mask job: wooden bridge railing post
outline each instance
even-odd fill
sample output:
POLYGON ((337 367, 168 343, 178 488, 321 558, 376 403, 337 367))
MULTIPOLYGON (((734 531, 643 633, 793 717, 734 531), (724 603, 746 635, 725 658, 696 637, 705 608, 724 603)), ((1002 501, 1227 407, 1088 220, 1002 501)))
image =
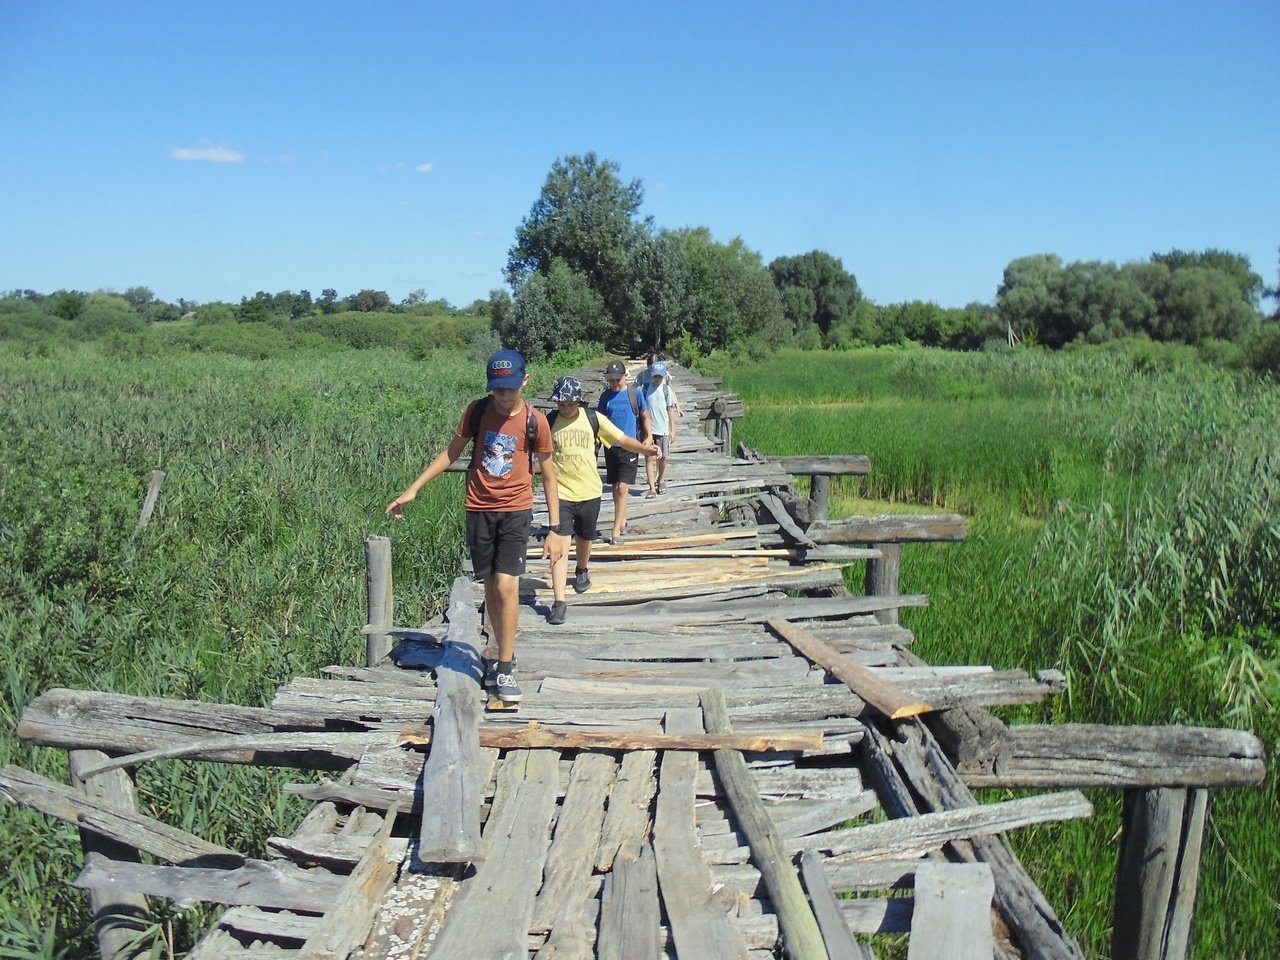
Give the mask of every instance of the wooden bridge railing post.
MULTIPOLYGON (((868 559, 866 564, 865 595, 890 597, 899 595, 899 586, 901 543, 876 543, 871 545, 880 552, 879 558, 868 559)), ((898 610, 896 606, 875 612, 878 623, 896 625, 899 621, 898 610)))
MULTIPOLYGON (((390 540, 381 536, 370 536, 365 539, 366 582, 367 590, 367 622, 370 628, 387 628, 394 624, 394 613, 390 540)), ((391 638, 385 630, 369 629, 366 642, 366 665, 372 668, 391 652, 391 638)))
POLYGON ((815 474, 811 476, 810 497, 814 505, 814 520, 828 520, 831 483, 831 476, 827 474, 815 474))
MULTIPOLYGON (((149 908, 144 895, 126 890, 115 891, 102 887, 92 887, 89 894, 100 954, 103 960, 122 960, 142 953, 144 945, 138 943, 139 936, 149 925, 149 908)), ((106 761, 109 755, 98 750, 81 749, 68 752, 71 785, 88 796, 128 812, 137 811, 137 793, 131 770, 118 769, 85 777, 80 772, 106 761)), ((79 832, 85 865, 100 857, 115 861, 142 863, 141 851, 82 828, 79 832)))
POLYGON ((1123 831, 1117 873, 1112 949, 1113 960, 1183 960, 1187 957, 1207 804, 1206 788, 1159 788, 1125 791, 1123 815, 1123 831))

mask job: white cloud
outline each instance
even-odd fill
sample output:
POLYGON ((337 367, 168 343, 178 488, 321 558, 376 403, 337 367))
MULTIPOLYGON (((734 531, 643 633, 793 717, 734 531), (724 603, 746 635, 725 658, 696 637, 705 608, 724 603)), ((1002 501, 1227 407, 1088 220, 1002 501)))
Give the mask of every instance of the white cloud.
POLYGON ((210 141, 201 141, 201 145, 194 147, 176 147, 171 150, 171 157, 176 160, 221 163, 242 163, 245 158, 243 153, 233 148, 213 146, 210 141))
POLYGON ((414 168, 417 173, 422 174, 429 174, 433 169, 433 163, 420 163, 414 168))

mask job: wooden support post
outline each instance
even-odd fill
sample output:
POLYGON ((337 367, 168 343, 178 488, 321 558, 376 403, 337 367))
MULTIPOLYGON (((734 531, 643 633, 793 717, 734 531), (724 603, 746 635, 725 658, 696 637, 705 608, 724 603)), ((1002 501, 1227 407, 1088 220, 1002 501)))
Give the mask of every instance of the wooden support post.
POLYGON ((139 532, 148 525, 157 502, 161 488, 166 478, 166 472, 159 470, 153 470, 148 488, 136 527, 139 532))
MULTIPOLYGON (((390 627, 394 621, 394 613, 390 542, 388 538, 380 536, 370 536, 365 538, 365 548, 368 624, 371 628, 390 627)), ((391 638, 385 630, 371 629, 367 634, 366 655, 366 665, 371 667, 376 665, 391 652, 391 638)))
MULTIPOLYGON (((143 952, 136 939, 149 925, 149 909, 144 895, 124 890, 114 891, 109 888, 94 888, 90 893, 90 904, 94 919, 100 955, 105 960, 121 960, 143 952)), ((71 785, 90 797, 130 812, 136 812, 136 788, 130 771, 118 770, 83 778, 80 772, 108 759, 107 754, 94 750, 73 750, 68 754, 71 785)), ((118 861, 141 863, 141 851, 86 829, 80 829, 81 843, 86 865, 100 858, 118 861)))
POLYGON ((810 497, 814 505, 814 520, 826 520, 828 516, 831 484, 831 476, 826 474, 816 474, 811 477, 810 497))
POLYGON ((1207 804, 1207 789, 1156 788, 1126 791, 1124 799, 1123 830, 1117 874, 1112 951, 1113 960, 1182 960, 1187 957, 1207 804))
MULTIPOLYGON (((865 591, 868 596, 897 596, 899 592, 899 578, 901 543, 877 543, 872 546, 880 551, 880 557, 876 559, 868 559, 866 569, 865 591)), ((884 624, 898 624, 898 611, 896 607, 877 611, 875 615, 878 622, 884 624)))

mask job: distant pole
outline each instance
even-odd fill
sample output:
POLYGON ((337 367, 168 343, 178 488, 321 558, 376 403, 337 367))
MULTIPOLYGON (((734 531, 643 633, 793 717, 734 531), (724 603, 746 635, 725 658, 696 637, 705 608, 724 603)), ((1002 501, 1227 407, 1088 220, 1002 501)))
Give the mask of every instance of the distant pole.
POLYGON ((367 666, 375 666, 390 653, 391 639, 385 629, 391 626, 394 620, 390 540, 385 536, 370 536, 365 539, 366 580, 367 590, 367 621, 370 629, 367 635, 366 656, 367 666))
POLYGON ((166 478, 166 472, 159 470, 153 470, 141 512, 136 525, 136 530, 143 530, 148 525, 157 502, 161 488, 166 478))
POLYGON ((829 474, 815 474, 811 477, 810 498, 814 504, 814 520, 824 520, 828 519, 831 478, 829 474))

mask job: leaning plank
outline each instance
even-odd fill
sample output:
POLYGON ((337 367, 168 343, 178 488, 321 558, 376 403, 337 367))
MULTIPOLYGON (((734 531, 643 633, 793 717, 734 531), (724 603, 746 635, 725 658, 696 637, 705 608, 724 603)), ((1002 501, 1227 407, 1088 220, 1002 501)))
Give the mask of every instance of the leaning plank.
POLYGON ((195 900, 225 904, 258 906, 323 914, 340 894, 344 878, 319 870, 301 870, 290 865, 252 860, 235 869, 219 869, 198 867, 154 866, 99 860, 84 867, 73 885, 86 890, 108 886, 176 900, 195 900))
POLYGON ((614 860, 612 869, 605 877, 598 931, 598 955, 616 960, 651 960, 660 955, 661 926, 657 871, 652 845, 645 843, 635 858, 620 857, 614 860))
POLYGON ((802 628, 781 619, 771 618, 765 622, 769 629, 792 645, 797 651, 841 680, 856 694, 887 717, 898 719, 923 713, 932 709, 930 705, 909 696, 895 685, 879 677, 869 669, 834 651, 829 645, 802 628))
POLYGON ((786 511, 785 507, 780 499, 770 494, 762 493, 759 497, 760 502, 784 531, 799 545, 809 547, 817 547, 818 545, 804 533, 786 511))
POLYGON ((855 939, 846 922, 824 870, 821 858, 811 850, 802 854, 801 867, 805 886, 831 960, 869 960, 872 956, 864 946, 855 939))
POLYGON ((432 744, 422 774, 422 794, 432 802, 424 804, 420 827, 419 858, 425 862, 475 862, 481 842, 480 818, 484 784, 480 782, 479 680, 483 670, 479 650, 479 616, 470 602, 470 588, 467 579, 456 578, 448 607, 449 629, 443 658, 436 670, 438 693, 433 709, 432 744))
MULTIPOLYGON (((697 755, 689 752, 671 751, 663 755, 654 826, 654 849, 661 895, 678 955, 708 960, 739 960, 746 956, 746 947, 739 933, 732 928, 713 893, 713 878, 709 867, 698 851, 694 812, 694 782, 697 766, 697 755)), ((669 712, 669 726, 674 730, 686 731, 701 726, 697 708, 682 708, 669 712)))
POLYGON ((223 736, 196 740, 112 758, 99 763, 86 771, 86 775, 96 775, 113 770, 130 768, 166 759, 222 760, 227 754, 238 755, 261 749, 280 755, 291 755, 306 759, 290 765, 309 769, 316 768, 313 758, 324 757, 319 769, 333 768, 335 762, 342 767, 359 758, 370 741, 380 736, 371 732, 312 732, 308 731, 254 736, 244 735, 223 736))
POLYGON ((1093 812, 1092 804, 1078 790, 926 813, 916 817, 893 820, 802 838, 796 842, 803 848, 829 851, 836 860, 895 858, 926 853, 952 841, 992 835, 1036 824, 1089 817, 1093 812))
POLYGON ((326 911, 322 922, 297 955, 297 960, 346 960, 352 951, 364 942, 377 915, 382 897, 397 877, 400 861, 390 856, 389 843, 393 826, 399 809, 398 804, 387 813, 381 830, 355 868, 346 879, 336 900, 326 911))
POLYGON ((0 774, 0 793, 13 801, 130 847, 143 851, 171 864, 224 863, 229 865, 245 862, 244 856, 236 851, 212 843, 138 812, 125 810, 15 766, 6 766, 0 774))
POLYGON ((995 947, 992 929, 991 903, 994 890, 994 880, 990 866, 984 863, 960 864, 924 862, 915 873, 915 904, 907 960, 991 960, 995 947))
MULTIPOLYGON (((785 840, 772 820, 752 782, 750 773, 740 752, 724 749, 715 751, 715 767, 739 826, 747 839, 753 861, 760 870, 778 916, 784 948, 791 960, 827 960, 827 953, 820 930, 791 862, 785 840)), ((731 729, 723 693, 713 688, 703 692, 701 699, 705 726, 710 733, 723 733, 731 729)))
MULTIPOLYGON (((602 731, 542 726, 508 727, 494 724, 481 727, 479 737, 481 746, 520 749, 666 750, 705 750, 730 749, 753 753, 786 752, 822 749, 822 735, 820 731, 793 733, 736 734, 650 733, 619 731, 602 731)), ((400 742, 413 745, 432 743, 432 730, 426 727, 410 727, 400 733, 400 742)))
POLYGON ((550 751, 515 751, 506 756, 499 770, 498 791, 484 831, 481 861, 475 874, 463 882, 430 955, 433 960, 471 960, 478 957, 508 960, 527 957, 527 935, 532 918, 535 893, 540 883, 547 854, 547 837, 557 800, 557 755, 550 751))

